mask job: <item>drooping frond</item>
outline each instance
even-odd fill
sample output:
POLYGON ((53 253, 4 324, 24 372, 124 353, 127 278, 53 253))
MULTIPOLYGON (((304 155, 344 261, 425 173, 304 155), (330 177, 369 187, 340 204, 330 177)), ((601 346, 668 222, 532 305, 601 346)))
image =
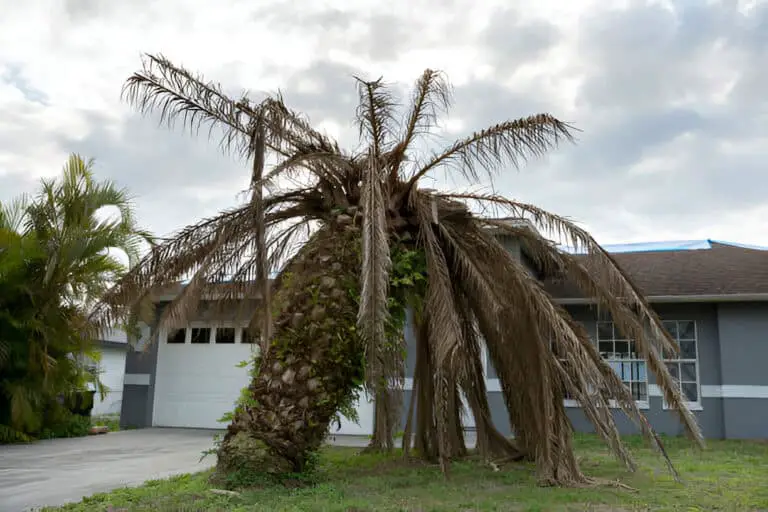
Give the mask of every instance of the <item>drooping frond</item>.
MULTIPOLYGON (((470 303, 481 322, 481 327, 502 381, 512 379, 511 386, 522 386, 530 376, 531 368, 517 366, 525 361, 520 357, 527 353, 531 361, 545 360, 549 366, 541 368, 541 378, 556 379, 564 384, 566 389, 582 406, 587 417, 616 453, 630 468, 634 466, 628 453, 621 443, 615 421, 610 413, 609 400, 614 400, 663 453, 674 474, 674 469, 664 451, 661 442, 639 409, 630 392, 607 363, 602 359, 583 328, 570 319, 569 314, 555 304, 541 286, 500 244, 478 228, 473 236, 465 224, 461 229, 444 221, 445 238, 451 245, 458 271, 467 277, 461 281, 471 299, 470 303), (500 304, 505 314, 495 318, 490 315, 494 304, 500 304), (470 266, 478 266, 484 271, 460 270, 470 266), (525 324, 530 328, 524 333, 515 335, 525 324), (477 293, 482 288, 493 290, 491 294, 477 293), (488 281, 483 285, 473 284, 478 278, 488 281), (514 340, 514 351, 508 344, 514 340)), ((653 371, 663 376, 666 368, 660 368, 652 362, 653 355, 645 354, 653 371)), ((537 432, 545 426, 541 422, 521 427, 526 431, 537 432)), ((701 439, 695 420, 688 427, 696 439, 701 439)), ((638 321, 630 316, 633 312, 623 311, 622 321, 632 323, 638 321)), ((510 411, 527 407, 523 402, 507 404, 510 411)), ((512 421, 538 421, 534 418, 525 419, 521 417, 512 421)), ((680 394, 673 385, 669 392, 680 394)), ((685 413, 681 412, 684 422, 689 421, 685 413)))
POLYGON ((594 297, 602 308, 609 313, 622 332, 636 343, 638 350, 648 362, 657 379, 667 401, 678 412, 688 433, 701 444, 703 440, 698 423, 688 408, 684 406, 684 399, 680 390, 663 362, 664 353, 676 353, 679 349, 646 299, 621 269, 615 259, 600 246, 589 233, 569 220, 529 204, 494 195, 468 194, 440 194, 447 198, 481 201, 494 204, 518 218, 530 218, 535 224, 565 240, 579 252, 586 252, 583 256, 575 256, 557 250, 550 244, 528 231, 513 227, 503 222, 490 220, 488 224, 521 238, 528 243, 534 257, 538 259, 556 275, 568 276, 588 297, 594 297))
POLYGON ((571 126, 548 114, 540 114, 534 116, 501 123, 475 133, 464 139, 459 140, 441 152, 433 154, 427 161, 420 164, 418 169, 408 182, 408 186, 411 190, 418 180, 433 170, 443 166, 450 166, 474 183, 480 180, 480 170, 484 171, 493 179, 493 173, 505 163, 509 163, 516 167, 524 160, 532 156, 539 156, 554 148, 562 140, 572 140, 571 126))
POLYGON ((358 325, 366 345, 367 381, 374 389, 381 384, 381 380, 388 382, 397 375, 392 374, 393 368, 383 368, 383 353, 386 349, 386 324, 389 318, 387 306, 389 275, 391 263, 384 202, 379 167, 379 161, 371 151, 368 168, 362 182, 362 248, 361 293, 358 316, 358 325))
MULTIPOLYGON (((553 355, 546 338, 551 328, 553 339, 572 338, 574 334, 563 325, 565 317, 542 290, 538 282, 493 239, 477 230, 473 236, 464 229, 459 230, 448 222, 443 225, 449 238, 455 263, 459 267, 468 265, 468 261, 474 260, 474 264, 485 268, 482 274, 466 274, 492 281, 485 284, 494 290, 493 296, 477 294, 478 285, 466 287, 471 306, 480 320, 481 329, 503 386, 526 388, 526 393, 507 393, 512 401, 508 405, 514 429, 524 432, 539 432, 543 439, 550 435, 559 437, 563 435, 547 418, 551 418, 553 413, 548 390, 554 389, 553 355), (492 318, 489 313, 492 302, 500 302, 504 311, 503 317, 492 318), (529 400, 533 392, 538 398, 529 400)), ((580 355, 588 344, 588 340, 576 338, 577 345, 566 355, 570 363, 578 356, 580 361, 592 361, 580 355)), ((619 437, 611 416, 598 422, 598 432, 606 433, 615 440, 619 437)), ((599 382, 601 374, 598 369, 586 363, 579 368, 579 375, 586 375, 599 382)), ((618 453, 625 462, 630 462, 625 452, 621 449, 618 453)), ((557 456, 551 453, 544 458, 557 456)), ((527 445, 528 450, 536 447, 527 445)), ((548 466, 554 462, 550 458, 548 466)))
POLYGON ((430 337, 438 343, 434 348, 437 364, 452 367, 455 362, 456 352, 461 342, 462 333, 460 320, 457 314, 452 292, 451 281, 452 276, 441 245, 434 231, 434 226, 439 222, 436 216, 436 199, 426 196, 419 201, 417 213, 420 225, 419 232, 426 256, 429 279, 425 306, 430 312, 430 337))

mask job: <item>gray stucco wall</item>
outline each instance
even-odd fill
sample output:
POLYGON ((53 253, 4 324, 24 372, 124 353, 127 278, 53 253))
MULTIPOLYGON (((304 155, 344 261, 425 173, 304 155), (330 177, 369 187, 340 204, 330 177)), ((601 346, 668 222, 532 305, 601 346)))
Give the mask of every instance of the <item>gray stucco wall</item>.
POLYGON ((121 427, 142 428, 152 426, 152 417, 153 411, 158 349, 158 343, 149 338, 149 327, 145 326, 141 329, 142 335, 141 340, 131 340, 130 347, 126 355, 125 376, 120 422, 121 427))
POLYGON ((724 436, 730 438, 768 438, 768 394, 762 392, 763 398, 755 397, 768 387, 768 371, 765 366, 768 361, 768 303, 722 303, 717 306, 718 329, 721 345, 720 371, 722 376, 723 390, 729 397, 723 400, 724 436), (737 398, 738 395, 748 395, 752 398, 737 398))

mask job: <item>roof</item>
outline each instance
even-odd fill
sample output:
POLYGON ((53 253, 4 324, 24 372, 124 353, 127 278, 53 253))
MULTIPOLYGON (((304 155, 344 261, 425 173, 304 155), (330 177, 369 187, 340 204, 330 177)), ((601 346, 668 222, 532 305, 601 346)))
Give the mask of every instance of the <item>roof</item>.
MULTIPOLYGON (((639 244, 627 244, 604 247, 648 298, 708 298, 714 300, 740 297, 747 301, 749 296, 754 300, 764 294, 763 300, 768 300, 768 248, 711 240, 692 241, 658 242, 639 244)), ((584 299, 583 295, 570 283, 545 280, 545 287, 554 297, 562 299, 584 299)))

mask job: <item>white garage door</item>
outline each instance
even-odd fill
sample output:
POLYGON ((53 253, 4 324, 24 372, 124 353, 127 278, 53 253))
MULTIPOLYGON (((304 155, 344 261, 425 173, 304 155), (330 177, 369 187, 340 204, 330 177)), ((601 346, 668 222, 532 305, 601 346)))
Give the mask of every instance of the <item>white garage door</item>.
MULTIPOLYGON (((159 338, 158 356, 153 413, 154 426, 222 429, 228 424, 217 422, 226 413, 232 411, 243 387, 249 382, 248 367, 236 367, 241 361, 250 359, 257 345, 243 342, 243 330, 239 328, 196 326, 190 328, 163 334, 159 338)), ((342 418, 340 427, 332 426, 331 433, 342 435, 369 435, 373 432, 374 404, 371 398, 362 395, 358 405, 359 423, 342 418)))
POLYGON ((367 395, 367 393, 361 391, 357 406, 358 422, 354 422, 342 416, 341 415, 339 425, 334 421, 331 426, 330 431, 331 435, 369 435, 373 434, 374 420, 375 404, 372 398, 367 395))
POLYGON ((159 340, 153 415, 154 426, 222 429, 228 424, 217 422, 224 414, 233 410, 242 388, 249 382, 248 367, 238 368, 237 364, 252 357, 252 350, 257 350, 257 345, 243 342, 243 332, 241 328, 196 326, 168 333, 161 333, 159 340))

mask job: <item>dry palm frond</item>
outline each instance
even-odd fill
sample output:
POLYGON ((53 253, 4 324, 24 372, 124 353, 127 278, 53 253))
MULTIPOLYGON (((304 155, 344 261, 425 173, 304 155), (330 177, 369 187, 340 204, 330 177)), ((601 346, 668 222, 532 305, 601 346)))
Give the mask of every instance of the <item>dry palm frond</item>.
POLYGON ((361 138, 365 135, 366 142, 370 144, 372 158, 379 160, 387 149, 387 143, 393 140, 398 130, 397 121, 394 116, 394 111, 397 106, 392 95, 381 79, 373 81, 365 81, 358 78, 358 86, 360 99, 356 116, 361 138))
POLYGON ((493 173, 506 163, 518 166, 521 161, 533 156, 539 156, 555 147, 562 140, 572 140, 572 127, 547 114, 540 114, 530 117, 501 123, 475 133, 465 139, 459 140, 441 152, 433 154, 429 160, 420 164, 418 169, 408 182, 408 188, 412 189, 419 179, 431 171, 441 166, 449 165, 472 182, 480 181, 479 169, 486 171, 490 179, 494 177, 493 173))
POLYGON ((366 345, 366 357, 369 362, 369 370, 367 376, 368 383, 375 391, 382 382, 386 385, 397 376, 389 369, 380 367, 386 347, 386 324, 389 316, 387 306, 389 275, 391 264, 389 245, 386 226, 385 209, 378 166, 379 162, 371 150, 368 170, 363 179, 362 192, 362 248, 361 293, 358 317, 358 324, 366 345))

